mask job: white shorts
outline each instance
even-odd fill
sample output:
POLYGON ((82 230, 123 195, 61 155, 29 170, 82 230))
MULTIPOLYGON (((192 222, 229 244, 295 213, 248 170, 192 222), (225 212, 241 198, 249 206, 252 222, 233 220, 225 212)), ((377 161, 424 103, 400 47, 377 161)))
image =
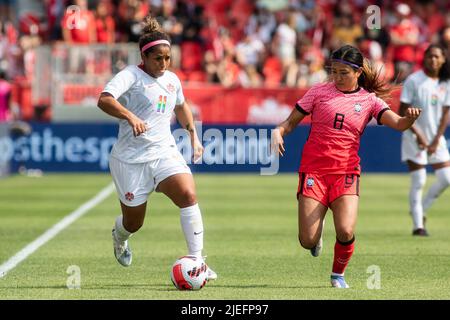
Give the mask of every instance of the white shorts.
POLYGON ((169 177, 176 174, 185 173, 192 174, 183 157, 177 149, 161 158, 144 163, 125 163, 111 156, 109 162, 111 174, 113 178, 118 196, 121 202, 127 206, 134 207, 142 204, 147 201, 148 197, 157 187, 160 182, 169 177))
POLYGON ((417 141, 416 135, 411 132, 406 132, 402 135, 401 158, 403 162, 409 160, 417 164, 422 165, 442 163, 450 160, 450 156, 445 138, 441 137, 438 147, 435 153, 429 156, 426 150, 420 150, 418 146, 417 141))

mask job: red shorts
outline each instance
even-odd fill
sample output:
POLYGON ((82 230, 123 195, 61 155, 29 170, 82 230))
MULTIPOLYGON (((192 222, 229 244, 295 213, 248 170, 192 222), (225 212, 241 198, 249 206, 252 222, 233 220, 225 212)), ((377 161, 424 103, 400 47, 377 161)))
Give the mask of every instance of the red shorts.
POLYGON ((324 175, 299 172, 299 182, 297 194, 297 199, 300 194, 306 197, 312 198, 320 202, 327 207, 335 200, 342 195, 359 195, 359 182, 360 176, 356 174, 326 174, 324 175))

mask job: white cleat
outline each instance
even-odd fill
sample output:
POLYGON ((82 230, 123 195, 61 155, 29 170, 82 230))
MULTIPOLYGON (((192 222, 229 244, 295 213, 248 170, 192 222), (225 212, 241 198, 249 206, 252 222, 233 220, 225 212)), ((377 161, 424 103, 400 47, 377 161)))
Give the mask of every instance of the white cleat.
MULTIPOLYGON (((208 271, 207 269, 208 275, 207 273, 207 278, 208 282, 210 280, 216 280, 218 276, 217 276, 216 272, 214 272, 208 265, 208 271)), ((205 262, 207 257, 207 256, 204 256, 202 257, 205 262)))
POLYGON ((339 276, 331 275, 331 277, 330 279, 332 287, 337 288, 345 288, 343 289, 349 288, 349 286, 346 282, 344 278, 344 276, 339 276))
POLYGON ((212 280, 216 280, 218 276, 217 276, 216 272, 214 272, 208 265, 208 270, 207 279, 208 281, 212 280))
POLYGON ((114 254, 117 260, 122 266, 127 267, 131 265, 132 261, 132 253, 127 241, 122 242, 117 240, 115 234, 115 229, 113 229, 112 232, 113 246, 114 250, 114 254))

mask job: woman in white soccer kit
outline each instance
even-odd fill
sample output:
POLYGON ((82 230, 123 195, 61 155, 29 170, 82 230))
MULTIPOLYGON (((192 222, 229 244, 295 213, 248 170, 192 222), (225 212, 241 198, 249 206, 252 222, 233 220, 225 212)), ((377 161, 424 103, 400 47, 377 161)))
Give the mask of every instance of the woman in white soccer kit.
MULTIPOLYGON (((117 74, 105 87, 99 99, 98 106, 105 112, 119 119, 119 127, 118 140, 111 151, 110 168, 120 202, 122 213, 116 220, 112 234, 116 259, 124 266, 129 266, 132 261, 132 254, 128 242, 129 237, 143 226, 148 196, 154 191, 165 193, 180 209, 180 221, 187 245, 189 255, 201 256, 203 247, 203 226, 201 213, 196 198, 195 184, 190 170, 176 146, 175 140, 170 131, 170 121, 173 111, 182 126, 190 133, 194 161, 198 160, 203 152, 203 148, 197 136, 191 111, 184 98, 180 81, 175 74, 167 70, 170 64, 170 42, 168 37, 154 18, 147 17, 144 22, 143 34, 139 42, 142 60, 142 64, 138 66, 130 65, 117 74)), ((218 276, 209 268, 208 280, 214 280, 218 276)))
POLYGON ((421 115, 410 130, 404 132, 402 138, 401 156, 403 161, 407 162, 411 177, 411 183, 409 196, 410 210, 413 220, 413 235, 422 236, 427 236, 428 232, 425 228, 425 214, 435 200, 450 184, 450 156, 444 134, 447 126, 450 103, 450 71, 445 49, 438 45, 430 45, 425 52, 423 69, 412 74, 406 79, 402 89, 400 100, 400 111, 401 115, 410 105, 423 109, 421 115), (430 188, 422 202, 422 191, 426 181, 426 167, 429 163, 435 171, 437 180, 430 188))

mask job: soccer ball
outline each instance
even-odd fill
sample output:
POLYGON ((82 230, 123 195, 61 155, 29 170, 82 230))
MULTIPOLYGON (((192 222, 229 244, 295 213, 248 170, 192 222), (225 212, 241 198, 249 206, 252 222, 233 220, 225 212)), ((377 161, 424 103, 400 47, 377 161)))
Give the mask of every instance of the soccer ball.
POLYGON ((171 271, 171 279, 176 288, 180 290, 199 290, 204 287, 207 282, 208 267, 205 262, 201 257, 193 256, 188 256, 179 257, 173 265, 171 271))

